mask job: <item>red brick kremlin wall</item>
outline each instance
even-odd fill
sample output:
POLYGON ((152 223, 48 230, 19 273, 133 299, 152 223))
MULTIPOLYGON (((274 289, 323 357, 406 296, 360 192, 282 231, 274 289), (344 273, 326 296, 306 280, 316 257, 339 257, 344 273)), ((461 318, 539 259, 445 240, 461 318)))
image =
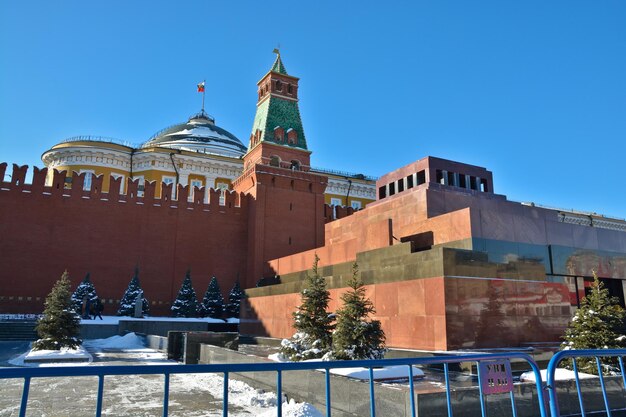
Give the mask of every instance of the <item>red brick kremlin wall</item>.
MULTIPOLYGON (((89 271, 99 296, 106 299, 105 314, 114 314, 137 265, 146 298, 151 302, 151 315, 167 315, 187 270, 191 269, 192 280, 199 299, 204 294, 211 276, 216 276, 225 297, 238 276, 246 288, 245 275, 248 235, 248 210, 249 196, 236 193, 226 193, 225 205, 219 205, 219 191, 211 190, 208 203, 204 203, 204 189, 195 191, 194 202, 187 202, 188 189, 179 185, 177 201, 154 199, 155 184, 146 182, 145 196, 137 197, 137 182, 129 182, 127 195, 118 195, 119 185, 111 184, 112 193, 100 193, 102 177, 94 178, 91 191, 83 191, 83 176, 74 175, 71 189, 64 189, 65 172, 55 172, 51 188, 44 186, 47 170, 35 169, 32 185, 25 183, 27 167, 14 167, 11 182, 0 182, 0 313, 41 313, 45 297, 66 268, 75 287, 89 271)), ((0 163, 0 179, 4 179, 7 166, 0 163)), ((171 195, 171 186, 165 186, 162 195, 171 195)))

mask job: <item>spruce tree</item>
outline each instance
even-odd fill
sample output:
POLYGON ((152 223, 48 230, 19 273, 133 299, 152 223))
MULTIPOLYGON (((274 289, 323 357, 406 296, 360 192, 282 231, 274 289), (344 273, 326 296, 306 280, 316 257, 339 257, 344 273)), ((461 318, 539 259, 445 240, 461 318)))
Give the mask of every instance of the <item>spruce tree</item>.
POLYGON ((71 297, 72 306, 74 310, 80 315, 82 311, 82 304, 85 297, 87 297, 89 301, 94 301, 98 298, 96 290, 94 285, 90 280, 90 273, 87 273, 83 281, 79 284, 74 292, 71 297))
POLYGON ((198 304, 196 294, 193 288, 189 269, 185 277, 176 299, 171 308, 173 317, 198 317, 198 304))
POLYGON ((293 313, 295 333, 291 339, 283 339, 281 346, 281 354, 290 360, 295 361, 305 360, 323 357, 330 352, 332 345, 332 335, 334 315, 328 313, 327 310, 330 294, 326 287, 326 280, 319 274, 318 267, 319 258, 316 253, 311 274, 307 274, 305 286, 301 292, 301 305, 297 306, 297 311, 293 313))
MULTIPOLYGON (((599 279, 595 271, 593 271, 594 281, 589 292, 582 300, 563 337, 564 341, 561 346, 561 350, 574 349, 617 349, 626 347, 626 338, 623 334, 626 316, 626 311, 620 306, 618 297, 611 297, 608 290, 599 279)), ((577 366, 580 371, 590 373, 597 374, 596 360, 592 359, 577 359, 577 366)), ((602 363, 617 364, 616 360, 612 362, 604 358, 602 363)))
POLYGON ((336 328, 333 334, 333 350, 332 355, 334 359, 345 360, 376 359, 382 359, 386 351, 385 344, 385 335, 379 320, 370 320, 369 316, 375 313, 375 308, 371 300, 366 298, 364 284, 359 278, 358 266, 355 261, 352 268, 352 277, 348 284, 349 290, 342 295, 343 307, 338 310, 336 328))
POLYGON ((214 318, 221 318, 224 310, 224 300, 216 277, 212 277, 206 291, 199 309, 200 315, 204 317, 206 316, 214 318))
POLYGON ((142 311, 143 315, 147 315, 149 312, 149 302, 143 295, 143 291, 141 287, 138 274, 139 274, 139 270, 136 266, 134 274, 120 302, 119 308, 117 312, 117 316, 134 316, 135 310, 135 305, 138 295, 142 294, 143 300, 142 311))
POLYGON ((45 308, 42 316, 37 323, 36 330, 40 339, 33 343, 33 350, 59 350, 62 348, 76 348, 80 346, 82 342, 78 337, 80 328, 80 318, 73 309, 71 303, 71 285, 67 271, 65 271, 60 279, 55 283, 44 304, 45 308))
POLYGON ((234 285, 229 294, 229 301, 226 307, 226 313, 227 317, 234 318, 239 318, 240 312, 240 307, 241 301, 245 296, 245 292, 241 288, 238 280, 234 285))

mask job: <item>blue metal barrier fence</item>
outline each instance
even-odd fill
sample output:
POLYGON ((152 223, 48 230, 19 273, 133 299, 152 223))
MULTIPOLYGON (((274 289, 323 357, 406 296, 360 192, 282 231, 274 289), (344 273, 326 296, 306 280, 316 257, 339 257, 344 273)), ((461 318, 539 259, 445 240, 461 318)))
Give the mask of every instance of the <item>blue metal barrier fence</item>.
POLYGON ((624 389, 626 389, 626 379, 624 371, 624 365, 622 357, 626 355, 626 349, 603 349, 601 350, 565 350, 557 352, 553 357, 550 362, 547 369, 547 387, 549 391, 550 403, 550 411, 552 416, 560 416, 556 383, 556 371, 560 362, 566 359, 572 359, 572 364, 574 373, 576 388, 580 410, 580 416, 585 417, 587 414, 583 402, 583 394, 580 382, 578 367, 576 360, 578 358, 595 358, 596 366, 598 373, 598 378, 604 403, 605 412, 608 417, 612 417, 612 411, 610 406, 604 377, 602 373, 602 364, 601 358, 618 358, 619 368, 622 379, 624 389))
POLYGON ((272 363, 256 363, 183 365, 103 366, 30 368, 0 368, 0 379, 15 378, 23 378, 24 382, 19 417, 25 416, 28 402, 31 378, 94 376, 98 376, 98 388, 95 415, 99 417, 102 412, 102 403, 104 392, 104 377, 119 375, 164 375, 163 400, 163 417, 168 415, 170 375, 213 373, 223 374, 223 416, 228 417, 228 390, 229 374, 248 372, 276 372, 277 416, 282 416, 282 373, 287 371, 306 370, 324 370, 326 378, 326 416, 331 417, 331 397, 330 370, 334 368, 369 368, 370 417, 376 417, 375 390, 373 368, 404 365, 408 367, 411 417, 417 416, 413 377, 413 365, 424 365, 443 364, 446 390, 447 416, 453 417, 449 370, 449 364, 465 362, 475 362, 478 370, 478 381, 481 415, 485 417, 487 413, 484 395, 491 393, 509 393, 511 402, 512 416, 517 417, 517 410, 510 375, 510 359, 520 359, 526 361, 535 375, 538 403, 541 417, 548 417, 544 401, 540 371, 537 365, 531 357, 523 353, 499 353, 497 354, 478 354, 458 356, 407 358, 375 360, 272 363))

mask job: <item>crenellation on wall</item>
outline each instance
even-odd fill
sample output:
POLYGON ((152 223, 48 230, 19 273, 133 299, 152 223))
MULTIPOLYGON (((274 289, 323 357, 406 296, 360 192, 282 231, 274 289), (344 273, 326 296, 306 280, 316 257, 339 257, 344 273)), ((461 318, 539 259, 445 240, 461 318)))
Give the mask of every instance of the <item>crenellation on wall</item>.
POLYGON ((189 186, 177 184, 175 198, 172 198, 173 184, 160 183, 162 198, 156 198, 157 181, 144 181, 143 195, 140 195, 139 179, 133 179, 110 176, 110 190, 106 193, 102 193, 103 175, 92 175, 89 189, 85 189, 86 173, 73 171, 71 175, 71 182, 66 182, 67 172, 62 170, 53 169, 50 184, 46 185, 49 175, 49 169, 34 167, 32 181, 29 185, 26 181, 29 167, 13 164, 11 177, 9 181, 4 181, 4 176, 8 167, 8 163, 0 163, 0 170, 2 191, 25 193, 29 193, 34 196, 61 197, 72 199, 99 201, 104 204, 113 202, 122 203, 132 203, 139 206, 149 206, 164 207, 174 209, 180 208, 196 210, 207 213, 224 213, 232 211, 238 212, 247 208, 245 195, 237 191, 216 189, 204 187, 195 187, 193 196, 189 198, 189 186), (123 180, 127 192, 121 194, 123 180))
MULTIPOLYGON (((45 186, 48 169, 46 168, 42 168, 34 167, 32 184, 31 185, 31 191, 34 193, 43 193, 45 186)), ((2 173, 0 169, 0 177, 2 173)))

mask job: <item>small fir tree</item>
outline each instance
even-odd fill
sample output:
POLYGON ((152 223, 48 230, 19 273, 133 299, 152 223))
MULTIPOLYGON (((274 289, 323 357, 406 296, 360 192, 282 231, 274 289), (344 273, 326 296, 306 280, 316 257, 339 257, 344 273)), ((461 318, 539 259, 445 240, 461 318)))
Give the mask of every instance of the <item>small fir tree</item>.
POLYGON ((333 334, 333 345, 332 358, 342 360, 382 359, 386 351, 385 344, 385 335, 379 320, 370 320, 369 316, 375 313, 375 308, 371 300, 366 298, 364 284, 359 278, 358 266, 355 261, 352 268, 352 277, 348 284, 349 290, 342 295, 343 307, 337 311, 337 319, 336 328, 333 334))
POLYGON ((68 348, 72 349, 80 346, 82 342, 78 337, 80 328, 80 318, 76 313, 72 307, 71 300, 71 285, 67 271, 65 271, 60 279, 54 285, 44 303, 45 307, 42 318, 37 323, 36 330, 40 339, 33 343, 33 350, 59 350, 62 348, 68 348))
POLYGON ((143 295, 143 291, 141 287, 138 274, 139 274, 139 270, 136 266, 134 274, 120 302, 119 308, 117 312, 117 316, 134 316, 137 297, 141 294, 142 296, 142 314, 146 316, 149 312, 149 302, 143 295))
POLYGON ((238 280, 234 285, 229 294, 229 301, 226 307, 226 313, 227 317, 234 318, 238 318, 240 314, 240 307, 241 301, 245 296, 245 292, 241 288, 238 280))
MULTIPOLYGON (((611 297, 608 290, 599 279, 595 271, 593 271, 594 281, 589 292, 582 300, 563 337, 564 341, 561 346, 561 350, 574 349, 617 349, 626 347, 626 336, 623 335, 626 316, 626 311, 620 306, 618 297, 611 297)), ((580 371, 589 373, 598 374, 595 359, 577 359, 577 366, 580 371)), ((616 365, 618 361, 612 362, 605 358, 602 363, 616 365)))
POLYGON ((200 315, 204 317, 206 316, 214 318, 221 318, 224 310, 224 300, 216 277, 212 277, 206 291, 199 309, 200 315))
POLYGON ((332 343, 332 335, 334 315, 328 313, 327 310, 330 294, 326 287, 326 280, 318 273, 318 266, 319 258, 316 253, 311 274, 307 274, 305 287, 301 292, 301 305, 297 307, 297 311, 293 313, 295 333, 291 339, 283 339, 280 352, 283 356, 292 361, 296 361, 321 358, 331 351, 332 343))
POLYGON ((191 281, 190 271, 188 270, 185 277, 176 299, 171 307, 172 315, 175 317, 198 317, 198 306, 197 297, 191 281))
POLYGON ((81 283, 77 287, 71 297, 72 307, 78 314, 82 314, 82 306, 84 298, 87 297, 87 300, 94 301, 98 298, 96 290, 94 285, 90 280, 90 273, 87 273, 85 277, 81 283))

